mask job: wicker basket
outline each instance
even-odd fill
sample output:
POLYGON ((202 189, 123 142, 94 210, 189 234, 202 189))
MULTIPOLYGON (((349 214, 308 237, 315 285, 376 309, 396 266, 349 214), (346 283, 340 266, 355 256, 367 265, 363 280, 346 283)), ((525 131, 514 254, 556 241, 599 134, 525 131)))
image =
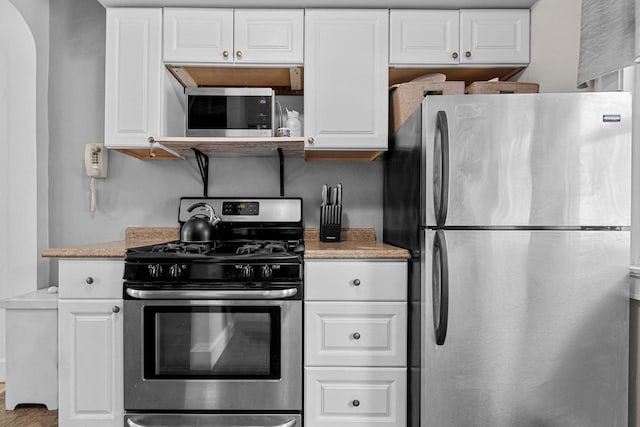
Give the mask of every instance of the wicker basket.
POLYGON ((503 94, 526 93, 538 93, 539 89, 539 84, 535 83, 531 83, 511 82, 507 81, 501 82, 496 82, 476 81, 467 86, 465 92, 468 94, 503 94))
POLYGON ((399 128, 402 123, 417 110, 426 95, 460 95, 464 94, 464 81, 447 81, 443 82, 411 82, 395 85, 390 88, 390 106, 389 110, 390 118, 390 132, 392 133, 399 128))

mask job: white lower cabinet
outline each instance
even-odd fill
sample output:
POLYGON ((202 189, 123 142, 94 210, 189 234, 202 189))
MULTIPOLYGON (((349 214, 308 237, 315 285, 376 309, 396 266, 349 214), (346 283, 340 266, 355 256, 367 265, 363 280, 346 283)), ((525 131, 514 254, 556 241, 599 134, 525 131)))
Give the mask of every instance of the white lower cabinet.
POLYGON ((406 368, 399 368, 307 367, 305 371, 305 426, 343 426, 350 425, 388 427, 406 427, 406 368))
POLYGON ((396 260, 311 260, 305 260, 305 389, 304 410, 305 426, 347 426, 406 427, 407 384, 406 380, 407 316, 406 290, 407 286, 407 262, 396 260))
POLYGON ((122 283, 122 261, 61 260, 59 286, 61 298, 58 303, 59 368, 59 426, 105 427, 122 426, 124 417, 123 398, 123 352, 122 283), (87 292, 100 295, 91 299, 86 298, 87 292), (113 277, 118 277, 117 281, 112 281, 113 277))
POLYGON ((400 302, 379 302, 373 303, 351 302, 337 302, 329 304, 325 302, 310 302, 305 303, 305 366, 334 366, 338 365, 361 366, 404 366, 406 362, 406 318, 407 304, 400 302))

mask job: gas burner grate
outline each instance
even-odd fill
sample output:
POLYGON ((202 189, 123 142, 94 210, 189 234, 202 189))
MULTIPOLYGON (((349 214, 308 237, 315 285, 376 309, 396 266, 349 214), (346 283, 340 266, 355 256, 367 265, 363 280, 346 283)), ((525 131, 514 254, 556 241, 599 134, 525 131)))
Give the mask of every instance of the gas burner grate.
POLYGON ((255 241, 251 242, 248 242, 240 246, 236 250, 236 254, 240 255, 253 254, 263 254, 280 253, 284 253, 288 251, 288 246, 287 242, 277 241, 255 241))
POLYGON ((152 247, 151 252, 160 253, 175 253, 198 254, 202 254, 214 252, 219 245, 219 244, 214 242, 210 243, 195 243, 173 242, 170 242, 158 245, 152 247))

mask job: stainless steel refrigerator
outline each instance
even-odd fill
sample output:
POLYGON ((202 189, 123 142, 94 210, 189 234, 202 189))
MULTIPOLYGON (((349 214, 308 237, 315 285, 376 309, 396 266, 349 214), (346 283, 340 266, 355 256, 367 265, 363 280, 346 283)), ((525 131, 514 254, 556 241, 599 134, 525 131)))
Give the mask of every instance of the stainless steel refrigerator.
POLYGON ((428 96, 420 109, 393 135, 385 161, 384 196, 384 241, 411 250, 409 297, 409 426, 430 427, 627 427, 630 210, 631 182, 631 97, 625 93, 573 93, 555 94, 428 96))

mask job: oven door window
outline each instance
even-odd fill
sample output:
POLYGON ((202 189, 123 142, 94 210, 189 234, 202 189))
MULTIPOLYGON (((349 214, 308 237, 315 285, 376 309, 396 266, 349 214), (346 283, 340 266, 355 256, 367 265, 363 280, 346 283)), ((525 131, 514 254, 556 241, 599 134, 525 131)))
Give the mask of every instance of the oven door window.
POLYGON ((174 307, 146 306, 144 310, 144 364, 145 378, 150 379, 280 379, 281 320, 281 307, 200 306, 182 306, 174 307))

